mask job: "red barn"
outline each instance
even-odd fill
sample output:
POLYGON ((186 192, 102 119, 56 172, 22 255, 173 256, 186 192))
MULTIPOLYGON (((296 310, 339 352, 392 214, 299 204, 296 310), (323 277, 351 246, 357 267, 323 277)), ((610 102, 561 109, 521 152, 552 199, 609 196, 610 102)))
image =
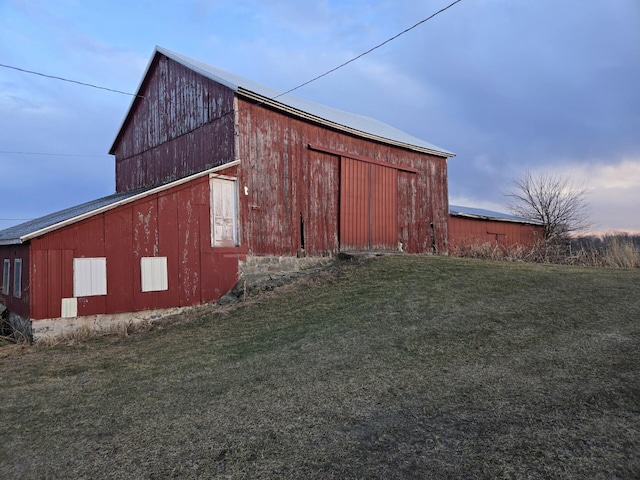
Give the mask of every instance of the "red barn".
POLYGON ((449 252, 455 254, 469 247, 490 244, 507 249, 518 247, 532 248, 535 244, 543 238, 544 228, 540 222, 503 213, 483 209, 450 205, 449 210, 449 252))
POLYGON ((116 162, 116 194, 1 231, 0 258, 5 261, 0 301, 15 315, 31 326, 36 336, 60 325, 80 325, 80 319, 101 323, 117 314, 164 309, 215 301, 231 289, 238 279, 239 263, 253 256, 329 256, 344 250, 401 250, 414 253, 446 250, 448 235, 447 158, 454 154, 368 117, 351 114, 286 95, 157 46, 111 150, 116 162))

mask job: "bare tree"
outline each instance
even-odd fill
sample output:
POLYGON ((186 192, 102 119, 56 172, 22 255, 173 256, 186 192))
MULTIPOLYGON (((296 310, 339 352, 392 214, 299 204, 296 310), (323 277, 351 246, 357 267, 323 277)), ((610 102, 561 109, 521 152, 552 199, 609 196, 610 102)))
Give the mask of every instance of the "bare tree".
POLYGON ((545 173, 534 175, 529 172, 514 180, 513 188, 504 194, 510 198, 508 207, 514 215, 539 221, 544 225, 544 240, 548 242, 566 237, 571 232, 586 230, 591 227, 589 205, 587 201, 587 187, 574 184, 569 178, 545 173))

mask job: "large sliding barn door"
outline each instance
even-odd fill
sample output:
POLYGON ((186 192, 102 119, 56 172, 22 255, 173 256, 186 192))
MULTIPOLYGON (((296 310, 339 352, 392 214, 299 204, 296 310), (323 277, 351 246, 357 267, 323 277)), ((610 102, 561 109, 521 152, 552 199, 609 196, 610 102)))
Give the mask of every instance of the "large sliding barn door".
POLYGON ((341 251, 354 250, 396 250, 399 239, 398 226, 398 182, 396 169, 377 164, 341 157, 340 199, 340 247, 341 251))

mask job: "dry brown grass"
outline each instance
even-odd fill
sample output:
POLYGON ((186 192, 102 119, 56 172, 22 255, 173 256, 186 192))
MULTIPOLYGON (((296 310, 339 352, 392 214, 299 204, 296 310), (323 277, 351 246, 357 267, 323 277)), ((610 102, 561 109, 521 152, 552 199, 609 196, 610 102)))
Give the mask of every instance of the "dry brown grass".
POLYGON ((640 329, 640 270, 596 269, 404 255, 348 264, 319 282, 313 280, 253 298, 224 310, 196 308, 170 326, 158 325, 143 334, 100 338, 78 344, 17 349, 0 359, 0 439, 0 478, 587 478, 638 478, 640 474, 640 329))
POLYGON ((454 256, 466 258, 472 258, 489 260, 512 261, 536 261, 539 254, 540 245, 536 245, 532 247, 523 246, 519 245, 505 246, 495 242, 489 242, 477 243, 472 242, 464 243, 454 249, 454 256))
POLYGON ((517 245, 506 247, 493 242, 464 244, 455 249, 455 256, 467 258, 508 261, 523 261, 537 263, 546 263, 592 267, 627 268, 640 268, 640 247, 627 235, 621 236, 606 236, 597 242, 573 240, 576 246, 572 246, 569 240, 549 243, 541 242, 529 247, 517 245))

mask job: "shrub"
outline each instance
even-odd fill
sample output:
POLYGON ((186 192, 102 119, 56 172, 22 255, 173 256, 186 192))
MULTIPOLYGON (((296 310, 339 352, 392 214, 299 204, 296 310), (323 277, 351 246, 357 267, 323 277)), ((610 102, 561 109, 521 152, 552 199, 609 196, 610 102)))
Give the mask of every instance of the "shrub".
POLYGON ((584 266, 619 268, 640 268, 640 235, 617 234, 613 235, 576 237, 569 239, 557 239, 553 241, 540 241, 529 247, 519 245, 508 247, 502 246, 494 242, 478 243, 468 242, 454 248, 452 255, 461 257, 480 258, 491 260, 524 261, 539 263, 548 263, 584 266))

